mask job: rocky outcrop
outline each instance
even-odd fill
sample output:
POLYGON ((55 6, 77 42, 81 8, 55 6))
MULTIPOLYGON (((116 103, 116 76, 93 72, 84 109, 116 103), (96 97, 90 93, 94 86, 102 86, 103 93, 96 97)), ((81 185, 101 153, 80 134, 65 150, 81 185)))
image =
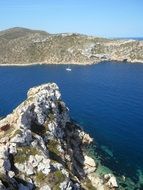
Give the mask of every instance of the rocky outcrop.
POLYGON ((85 152, 86 147, 92 142, 92 138, 82 130, 80 127, 73 123, 69 116, 69 111, 64 102, 62 101, 58 86, 54 83, 50 84, 46 84, 30 89, 27 95, 27 99, 21 104, 9 115, 0 121, 0 190, 6 190, 32 190, 36 189, 43 190, 78 190, 99 189, 97 190, 106 189, 113 189, 118 186, 115 177, 110 174, 104 176, 104 179, 96 175, 96 171, 97 165, 93 159, 88 155, 85 152))
POLYGON ((118 61, 139 62, 143 62, 143 41, 129 40, 115 40, 88 36, 74 33, 68 34, 51 34, 41 31, 32 30, 21 28, 13 28, 8 30, 2 31, 0 33, 0 64, 27 64, 34 63, 57 64, 90 64, 97 63, 103 61, 111 61, 115 60, 118 61))

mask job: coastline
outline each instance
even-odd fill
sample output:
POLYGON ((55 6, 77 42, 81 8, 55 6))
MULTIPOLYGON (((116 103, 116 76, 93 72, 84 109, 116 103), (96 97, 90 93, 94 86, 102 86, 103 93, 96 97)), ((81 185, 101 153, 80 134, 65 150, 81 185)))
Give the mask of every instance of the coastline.
POLYGON ((2 45, 3 43, 2 50, 0 56, 0 66, 25 66, 32 65, 55 64, 62 64, 69 65, 67 64, 80 65, 88 65, 97 64, 101 62, 108 61, 113 61, 133 63, 143 63, 143 41, 133 40, 135 39, 118 39, 99 37, 95 36, 91 36, 75 33, 62 33, 52 34, 45 32, 44 35, 38 29, 35 36, 35 30, 31 30, 26 28, 15 27, 7 30, 2 31, 3 36, 1 39, 2 45), (21 40, 20 36, 24 36, 21 40))
POLYGON ((3 66, 1 67, 6 66, 21 66, 19 67, 27 66, 42 65, 61 65, 59 64, 64 65, 80 65, 84 66, 89 65, 99 64, 103 62, 114 62, 112 63, 116 62, 121 63, 136 64, 138 63, 139 64, 143 64, 143 60, 126 60, 128 61, 120 60, 97 60, 99 61, 91 62, 84 62, 86 63, 78 62, 63 62, 57 63, 59 62, 55 63, 41 62, 25 63, 10 63, 12 64, 8 63, 0 63, 0 67, 3 66))
POLYGON ((0 62, 0 66, 26 66, 41 65, 61 65, 59 64, 63 65, 61 64, 66 65, 84 65, 82 66, 87 65, 91 65, 100 63, 101 62, 89 63, 61 63, 63 62, 59 63, 47 63, 41 62, 43 63, 29 63, 15 64, 16 63, 8 64, 10 63, 6 64, 1 64, 0 62))

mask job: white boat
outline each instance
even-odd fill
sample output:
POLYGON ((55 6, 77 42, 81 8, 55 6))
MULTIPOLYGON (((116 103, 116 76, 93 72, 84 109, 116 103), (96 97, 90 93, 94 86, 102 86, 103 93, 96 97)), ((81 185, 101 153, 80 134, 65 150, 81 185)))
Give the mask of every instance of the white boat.
POLYGON ((71 71, 72 69, 68 67, 69 68, 66 68, 67 71, 71 71))

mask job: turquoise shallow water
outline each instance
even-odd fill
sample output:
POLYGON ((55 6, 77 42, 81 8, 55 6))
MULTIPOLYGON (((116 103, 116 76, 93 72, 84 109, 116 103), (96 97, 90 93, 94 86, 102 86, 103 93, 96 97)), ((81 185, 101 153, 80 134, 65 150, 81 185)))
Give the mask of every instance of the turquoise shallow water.
POLYGON ((130 178, 134 183, 135 187, 143 182, 143 64, 136 64, 118 63, 114 64, 110 62, 96 65, 86 66, 71 65, 72 71, 67 73, 65 65, 48 65, 20 67, 0 67, 0 116, 8 114, 21 102, 26 98, 26 93, 29 88, 43 83, 52 82, 56 82, 60 87, 64 101, 65 101, 70 109, 71 116, 75 120, 87 131, 95 138, 96 147, 94 148, 100 157, 100 163, 105 165, 121 177, 123 175, 130 178))

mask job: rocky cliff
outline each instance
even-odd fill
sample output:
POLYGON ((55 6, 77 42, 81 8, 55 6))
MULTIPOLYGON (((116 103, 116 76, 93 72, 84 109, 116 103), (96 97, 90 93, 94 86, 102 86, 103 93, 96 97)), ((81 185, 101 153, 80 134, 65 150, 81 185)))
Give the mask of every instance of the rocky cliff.
POLYGON ((90 64, 99 62, 104 61, 110 61, 114 60, 118 61, 139 62, 143 62, 143 41, 127 40, 114 40, 83 35, 74 33, 56 34, 50 34, 43 31, 24 29, 26 28, 13 28, 8 30, 2 31, 0 33, 0 64, 21 64, 38 63, 63 64, 67 63, 78 64, 90 64))
POLYGON ((118 187, 116 179, 111 173, 103 176, 98 176, 96 173, 97 164, 89 155, 86 155, 85 150, 92 141, 92 138, 71 120, 69 116, 69 111, 62 99, 57 85, 53 83, 49 83, 30 89, 27 95, 27 99, 22 103, 9 115, 0 121, 0 190, 56 190, 99 190, 103 190, 114 189, 118 187))

